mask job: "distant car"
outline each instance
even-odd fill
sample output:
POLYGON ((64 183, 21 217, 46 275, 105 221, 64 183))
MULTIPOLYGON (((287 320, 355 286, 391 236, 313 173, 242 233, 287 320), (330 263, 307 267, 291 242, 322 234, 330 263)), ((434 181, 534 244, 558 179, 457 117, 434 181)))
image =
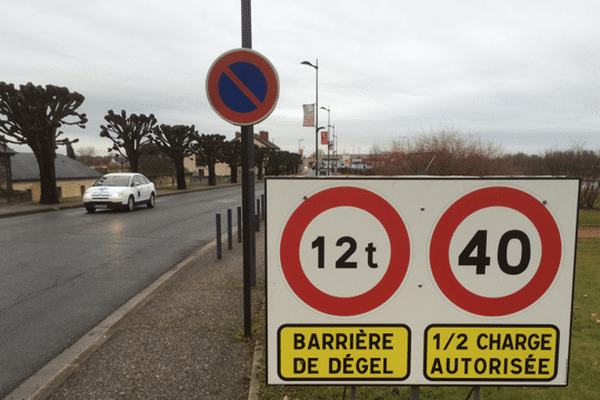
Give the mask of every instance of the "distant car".
POLYGON ((103 176, 97 181, 85 193, 83 197, 83 202, 87 211, 91 213, 98 209, 103 209, 110 208, 112 209, 123 208, 131 212, 136 205, 146 204, 150 208, 154 208, 156 199, 156 192, 155 185, 147 179, 144 175, 137 173, 111 173, 103 176))

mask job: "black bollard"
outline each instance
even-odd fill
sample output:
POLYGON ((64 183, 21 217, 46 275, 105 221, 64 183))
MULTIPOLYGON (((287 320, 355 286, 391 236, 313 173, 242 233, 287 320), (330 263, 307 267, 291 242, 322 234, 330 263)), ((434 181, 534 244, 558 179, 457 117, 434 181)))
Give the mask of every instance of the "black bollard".
POLYGON ((238 243, 241 243, 242 241, 242 215, 241 217, 242 208, 243 207, 239 206, 237 208, 237 216, 238 236, 238 243))
POLYGON ((221 216, 218 212, 216 215, 216 231, 217 259, 221 259, 222 258, 221 241, 221 216))
POLYGON ((232 211, 233 210, 229 209, 227 211, 227 222, 228 242, 228 249, 231 250, 232 248, 232 211))
POLYGON ((256 199, 257 203, 257 213, 255 216, 255 231, 258 232, 260 231, 260 211, 261 209, 260 204, 260 199, 256 199))

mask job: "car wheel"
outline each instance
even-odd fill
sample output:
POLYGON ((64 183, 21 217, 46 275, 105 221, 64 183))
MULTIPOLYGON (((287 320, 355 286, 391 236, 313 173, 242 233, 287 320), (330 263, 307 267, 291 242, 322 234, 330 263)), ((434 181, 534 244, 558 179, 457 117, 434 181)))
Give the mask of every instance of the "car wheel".
POLYGON ((153 194, 152 192, 149 201, 148 199, 147 206, 149 208, 154 208, 156 200, 154 192, 153 194))
POLYGON ((93 213, 95 210, 95 206, 91 205, 85 205, 85 208, 88 213, 93 213))
POLYGON ((127 211, 132 211, 134 210, 135 204, 133 196, 130 196, 128 200, 126 208, 127 206, 127 211))

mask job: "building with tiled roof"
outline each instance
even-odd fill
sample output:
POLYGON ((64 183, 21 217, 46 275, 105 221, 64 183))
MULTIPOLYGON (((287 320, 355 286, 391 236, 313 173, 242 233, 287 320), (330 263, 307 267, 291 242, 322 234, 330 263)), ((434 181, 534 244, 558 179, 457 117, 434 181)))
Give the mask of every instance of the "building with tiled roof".
MULTIPOLYGON (((57 154, 55 161, 55 165, 56 185, 59 191, 59 197, 71 197, 82 196, 86 189, 90 187, 102 174, 62 154, 57 154)), ((11 157, 12 189, 16 191, 24 191, 29 193, 29 199, 35 201, 39 201, 41 192, 39 169, 36 157, 33 153, 17 153, 11 157)))

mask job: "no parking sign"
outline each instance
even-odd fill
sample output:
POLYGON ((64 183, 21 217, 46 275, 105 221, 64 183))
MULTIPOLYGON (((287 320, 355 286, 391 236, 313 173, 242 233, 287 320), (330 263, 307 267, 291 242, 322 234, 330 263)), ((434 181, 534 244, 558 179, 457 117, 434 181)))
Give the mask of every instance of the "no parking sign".
POLYGON ((279 94, 279 80, 277 72, 269 60, 261 54, 251 49, 242 48, 228 51, 217 58, 211 66, 206 77, 206 90, 208 99, 215 112, 225 120, 235 125, 244 126, 256 124, 267 118, 275 108, 279 94))
POLYGON ((269 384, 388 384, 395 381, 406 385, 457 384, 567 385, 567 381, 579 180, 575 179, 541 178, 532 179, 418 178, 323 179, 268 178, 266 183, 267 209, 267 360, 269 384))

